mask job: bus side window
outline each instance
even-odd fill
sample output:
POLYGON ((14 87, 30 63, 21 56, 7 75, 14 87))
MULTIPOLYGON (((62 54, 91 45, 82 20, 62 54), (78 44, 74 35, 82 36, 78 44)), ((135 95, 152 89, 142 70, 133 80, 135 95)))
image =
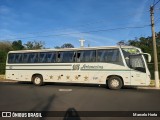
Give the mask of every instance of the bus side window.
POLYGON ((72 59, 73 62, 76 62, 76 52, 74 52, 72 59))
POLYGON ((49 63, 54 63, 56 58, 56 54, 54 52, 51 52, 47 53, 47 58, 46 56, 47 60, 46 62, 49 63))
POLYGON ((46 53, 45 52, 43 53, 44 52, 40 53, 39 58, 39 62, 41 63, 45 63, 46 61, 46 53))
POLYGON ((105 62, 114 64, 123 65, 122 57, 119 51, 119 49, 107 49, 109 50, 105 49, 107 50, 98 50, 98 56, 97 54, 98 60, 97 58, 98 62, 105 62))
POLYGON ((80 62, 80 52, 77 52, 77 62, 80 62))
POLYGON ((96 60, 96 51, 90 51, 90 55, 89 62, 95 62, 96 60))
POLYGON ((55 63, 56 61, 56 53, 54 51, 51 56, 50 61, 51 63, 55 63))
POLYGON ((65 57, 67 57, 67 61, 65 62, 75 62, 75 52, 73 51, 67 52, 68 55, 65 57))
POLYGON ((10 53, 8 59, 8 63, 14 63, 15 55, 16 54, 10 53))
POLYGON ((32 63, 37 63, 38 61, 38 56, 37 55, 39 54, 35 53, 31 53, 30 55, 30 59, 29 62, 32 63))
POLYGON ((29 61, 29 53, 24 53, 23 56, 23 63, 28 63, 29 61))
POLYGON ((22 54, 18 53, 19 54, 15 54, 15 59, 14 63, 22 63, 22 54))
POLYGON ((108 50, 107 53, 107 58, 106 62, 110 62, 108 63, 113 62, 113 51, 112 50, 108 50))
POLYGON ((84 62, 84 51, 80 51, 79 61, 82 62, 84 62))
POLYGON ((98 57, 97 61, 100 62, 105 62, 107 58, 106 53, 106 51, 104 50, 98 50, 98 52, 96 53, 98 53, 97 57, 98 57))
POLYGON ((98 62, 102 62, 103 60, 103 52, 102 51, 98 51, 97 53, 98 55, 97 56, 97 60, 98 62))
POLYGON ((51 53, 47 53, 46 59, 46 63, 51 63, 51 58, 52 54, 51 53))
POLYGON ((69 63, 74 62, 74 58, 75 54, 74 51, 66 51, 64 52, 60 52, 60 62, 67 63, 69 63))
POLYGON ((27 53, 29 54, 28 57, 28 63, 32 63, 32 57, 31 53, 27 53))
POLYGON ((84 51, 79 51, 77 54, 77 62, 95 62, 96 60, 96 51, 94 50, 84 50, 86 51, 82 50, 84 51))
POLYGON ((58 52, 57 58, 57 62, 58 62, 62 61, 60 59, 61 54, 60 56, 60 52, 58 52))
POLYGON ((70 52, 70 57, 69 58, 70 62, 75 62, 76 58, 76 53, 73 51, 70 52))

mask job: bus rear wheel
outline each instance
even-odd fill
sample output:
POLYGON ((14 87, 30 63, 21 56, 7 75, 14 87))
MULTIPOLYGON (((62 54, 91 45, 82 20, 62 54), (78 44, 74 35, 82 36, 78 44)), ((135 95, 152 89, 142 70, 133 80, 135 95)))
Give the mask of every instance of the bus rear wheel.
POLYGON ((114 90, 119 89, 121 89, 123 85, 121 78, 120 78, 116 76, 112 76, 114 77, 110 77, 108 81, 108 86, 109 88, 114 90))
POLYGON ((43 77, 40 75, 34 75, 32 78, 32 80, 34 84, 34 85, 39 86, 43 85, 43 77))

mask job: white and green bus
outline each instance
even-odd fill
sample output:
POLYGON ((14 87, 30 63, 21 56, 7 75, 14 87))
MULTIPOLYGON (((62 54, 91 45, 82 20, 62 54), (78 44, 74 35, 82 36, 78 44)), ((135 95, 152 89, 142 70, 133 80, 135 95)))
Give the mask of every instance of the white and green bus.
POLYGON ((150 73, 148 69, 144 54, 148 55, 148 62, 151 58, 149 54, 142 52, 140 48, 135 47, 131 46, 106 46, 104 47, 99 47, 77 48, 54 49, 32 50, 10 51, 7 58, 6 65, 6 79, 9 79, 19 81, 30 81, 37 85, 43 85, 43 83, 47 82, 70 83, 98 84, 105 84, 111 89, 119 89, 124 86, 148 86, 150 83, 150 73))

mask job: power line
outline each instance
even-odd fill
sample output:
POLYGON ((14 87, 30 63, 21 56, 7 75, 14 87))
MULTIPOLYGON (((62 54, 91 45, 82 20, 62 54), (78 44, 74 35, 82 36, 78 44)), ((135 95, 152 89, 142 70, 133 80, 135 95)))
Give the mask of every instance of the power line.
POLYGON ((160 17, 155 20, 155 24, 159 22, 160 22, 159 19, 160 21, 160 17))
POLYGON ((158 1, 154 4, 153 5, 154 8, 160 1, 160 0, 158 1))
POLYGON ((130 29, 143 28, 150 26, 151 25, 145 25, 141 26, 137 26, 133 27, 134 26, 122 27, 118 28, 106 29, 95 30, 89 31, 78 32, 68 33, 56 34, 50 35, 38 36, 28 37, 16 38, 12 39, 8 39, 6 40, 11 40, 24 39, 34 38, 41 37, 49 37, 53 36, 51 37, 58 36, 63 36, 75 34, 91 33, 98 32, 103 32, 110 31, 119 30, 130 29))
POLYGON ((153 2, 153 4, 155 4, 155 0, 153 2))
MULTIPOLYGON (((109 22, 103 19, 101 20, 99 20, 97 21, 84 24, 75 26, 70 28, 64 29, 65 28, 61 28, 50 30, 37 32, 33 32, 24 34, 19 34, 22 35, 28 35, 39 34, 49 32, 53 32, 57 30, 63 30, 61 31, 68 30, 75 28, 85 28, 85 26, 94 25, 97 23, 104 23, 109 22)), ((120 16, 123 17, 124 19, 124 17, 128 18, 130 16, 137 15, 137 11, 136 13, 129 13, 131 14, 120 16)), ((11 35, 6 35, 9 36, 17 36, 17 34, 13 34, 11 35)), ((141 13, 149 12, 149 10, 146 10, 141 13)), ((110 16, 110 19, 112 17, 113 18, 118 16, 110 16)))

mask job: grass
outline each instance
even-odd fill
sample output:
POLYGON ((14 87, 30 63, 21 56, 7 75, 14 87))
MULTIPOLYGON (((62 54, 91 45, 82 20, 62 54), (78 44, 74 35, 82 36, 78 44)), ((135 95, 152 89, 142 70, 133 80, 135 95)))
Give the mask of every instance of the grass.
MULTIPOLYGON (((149 86, 152 87, 156 86, 155 85, 155 80, 151 80, 151 82, 149 86)), ((160 80, 159 82, 159 87, 160 85, 160 80)))

